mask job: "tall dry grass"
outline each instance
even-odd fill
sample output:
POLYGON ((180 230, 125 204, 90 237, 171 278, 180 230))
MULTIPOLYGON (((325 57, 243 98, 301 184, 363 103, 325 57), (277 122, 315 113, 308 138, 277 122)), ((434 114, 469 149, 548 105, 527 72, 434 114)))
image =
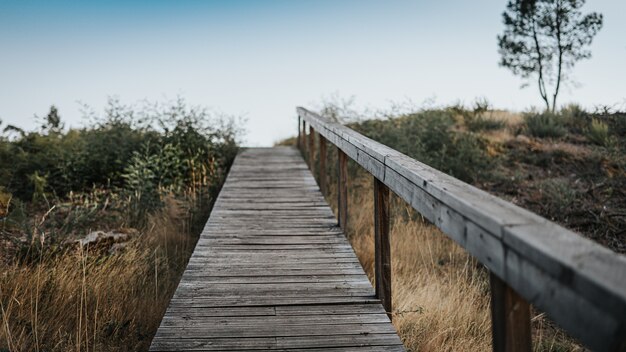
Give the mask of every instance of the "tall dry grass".
POLYGON ((190 204, 168 198, 164 208, 157 213, 150 215, 141 234, 134 238, 120 254, 108 255, 100 249, 83 249, 78 246, 60 255, 43 255, 41 262, 27 265, 22 264, 2 265, 0 280, 0 350, 19 351, 129 351, 146 350, 174 291, 197 238, 193 233, 190 212, 190 204))
MULTIPOLYGON (((461 248, 432 226, 421 221, 418 215, 397 198, 392 197, 392 210, 391 233, 393 321, 408 351, 489 351, 491 344, 488 287, 488 278, 485 272, 478 267, 476 261, 461 248)), ((373 190, 371 178, 360 177, 349 186, 349 214, 347 235, 370 280, 374 283, 373 190)))
MULTIPOLYGON (((391 193, 391 230, 393 323, 408 351, 491 351, 491 323, 489 277, 487 270, 462 248, 432 225, 427 223, 408 204, 391 193)), ((374 285, 374 225, 373 178, 351 163, 352 178, 349 182, 348 217, 347 236, 370 280, 374 285)), ((533 351, 582 351, 582 347, 555 326, 541 312, 533 312, 533 351)), ((331 182, 327 199, 336 212, 336 185, 331 182)), ((333 164, 328 173, 335 172, 333 164)))

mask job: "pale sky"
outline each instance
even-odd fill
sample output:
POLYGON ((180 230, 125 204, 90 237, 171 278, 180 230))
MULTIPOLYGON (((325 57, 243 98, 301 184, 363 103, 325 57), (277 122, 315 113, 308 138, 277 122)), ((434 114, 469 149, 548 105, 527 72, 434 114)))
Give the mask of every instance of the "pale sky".
MULTIPOLYGON (((206 106, 227 114, 246 116, 245 145, 267 145, 296 133, 295 106, 316 106, 325 97, 335 94, 347 98, 354 96, 357 107, 385 108, 396 102, 409 100, 419 103, 428 100, 443 104, 459 101, 470 104, 478 97, 485 97, 497 108, 520 110, 543 105, 534 85, 520 90, 521 80, 499 65, 496 37, 503 29, 501 14, 507 1, 491 0, 461 1, 370 1, 366 0, 202 1, 102 1, 98 4, 82 1, 0 1, 0 120, 26 128, 35 128, 34 114, 44 116, 52 104, 57 106, 66 125, 81 126, 80 101, 101 112, 109 96, 117 96, 123 103, 135 103, 142 100, 163 101, 181 96, 191 104, 206 106)), ((579 87, 565 89, 560 97, 560 103, 577 102, 587 107, 626 103, 626 0, 588 0, 584 10, 604 13, 604 26, 591 45, 593 57, 578 64, 572 73, 579 87)))

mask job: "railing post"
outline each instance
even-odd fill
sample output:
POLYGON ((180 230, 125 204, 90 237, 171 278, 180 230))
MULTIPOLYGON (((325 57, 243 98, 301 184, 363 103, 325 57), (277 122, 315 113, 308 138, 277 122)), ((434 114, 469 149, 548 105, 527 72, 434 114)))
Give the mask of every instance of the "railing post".
POLYGON ((312 174, 315 175, 315 169, 314 171, 315 161, 315 133, 314 129, 310 124, 309 127, 309 141, 308 139, 309 145, 309 166, 312 174))
POLYGON ((302 139, 301 150, 303 157, 305 156, 306 146, 306 135, 307 137, 306 130, 306 122, 304 119, 302 122, 302 139))
POLYGON ((374 177, 374 208, 375 230, 375 270, 376 296, 380 299, 387 314, 390 320, 392 319, 391 273, 391 253, 389 233, 389 190, 387 186, 374 177))
POLYGON ((323 195, 327 194, 326 193, 326 180, 327 176, 326 173, 326 169, 327 147, 326 138, 319 133, 319 142, 320 146, 319 147, 320 153, 319 157, 320 161, 319 181, 320 189, 323 195))
POLYGON ((297 146, 300 150, 301 148, 301 128, 300 130, 301 122, 301 117, 302 116, 298 115, 298 131, 297 142, 297 146))
POLYGON ((339 226, 345 231, 347 228, 347 165, 347 156, 341 149, 337 148, 338 154, 338 186, 337 190, 338 198, 338 212, 339 226))
POLYGON ((490 273, 491 299, 492 323, 492 330, 493 352, 530 352, 532 347, 532 339, 530 321, 530 305, 521 297, 508 285, 493 273, 490 273))

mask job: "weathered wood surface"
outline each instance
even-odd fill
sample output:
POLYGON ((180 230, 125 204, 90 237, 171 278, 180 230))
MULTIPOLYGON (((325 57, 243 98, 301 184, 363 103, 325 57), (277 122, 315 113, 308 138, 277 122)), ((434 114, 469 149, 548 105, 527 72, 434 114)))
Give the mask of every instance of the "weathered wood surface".
POLYGON ((354 253, 298 151, 290 147, 246 149, 237 156, 186 270, 151 345, 151 351, 287 350, 292 351, 404 351, 403 346, 354 253))
POLYGON ((297 108, 298 115, 318 133, 369 172, 463 247, 523 298, 545 312, 572 335, 593 349, 603 351, 626 350, 626 258, 608 249, 529 211, 496 197, 434 169, 382 144, 378 143, 338 123, 333 122, 303 108, 297 108))
POLYGON ((383 183, 374 178, 374 197, 375 249, 375 283, 376 295, 381 301, 390 318, 392 318, 391 314, 392 310, 391 277, 391 247, 389 233, 390 228, 389 213, 389 189, 383 183))

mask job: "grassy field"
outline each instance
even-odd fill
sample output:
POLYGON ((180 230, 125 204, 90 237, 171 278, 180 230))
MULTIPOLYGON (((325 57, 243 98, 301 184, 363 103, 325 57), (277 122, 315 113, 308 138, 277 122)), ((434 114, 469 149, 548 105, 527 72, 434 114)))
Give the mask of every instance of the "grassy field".
POLYGON ((9 127, 0 139, 0 284, 0 351, 135 351, 147 349, 178 282, 219 189, 237 150, 235 127, 227 121, 220 121, 202 109, 188 106, 182 101, 136 109, 112 101, 104 115, 85 128, 65 130, 56 111, 51 109, 40 130, 28 132, 9 127))

